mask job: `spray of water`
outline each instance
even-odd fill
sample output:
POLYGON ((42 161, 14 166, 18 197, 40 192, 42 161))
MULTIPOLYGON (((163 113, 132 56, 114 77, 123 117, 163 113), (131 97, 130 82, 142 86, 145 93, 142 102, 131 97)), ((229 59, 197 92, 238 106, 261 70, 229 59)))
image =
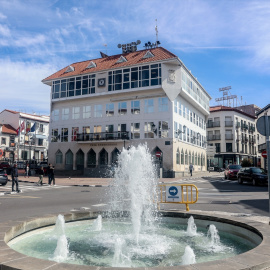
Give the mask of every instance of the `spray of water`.
POLYGON ((190 236, 196 236, 197 234, 197 228, 195 223, 194 220, 193 216, 191 216, 188 220, 187 235, 190 236))
POLYGON ((148 225, 153 226, 157 210, 155 201, 157 196, 157 180, 155 170, 155 166, 153 166, 152 156, 151 156, 146 145, 139 145, 138 147, 132 146, 129 150, 123 149, 118 158, 118 166, 115 172, 114 187, 112 197, 112 210, 127 210, 130 212, 134 236, 138 244, 142 221, 143 221, 148 225))
POLYGON ((219 246, 220 244, 220 239, 217 228, 216 229, 215 225, 211 224, 209 227, 207 235, 208 238, 210 238, 211 244, 211 246, 219 246))
POLYGON ((95 219, 92 225, 92 227, 93 231, 101 231, 102 229, 102 216, 100 215, 98 215, 97 219, 95 219))
POLYGON ((124 239, 118 238, 115 240, 114 251, 115 249, 114 254, 112 265, 114 267, 131 267, 131 261, 129 257, 123 253, 123 250, 125 250, 125 247, 126 243, 124 239))
POLYGON ((182 257, 182 265, 196 264, 196 260, 195 255, 193 250, 190 246, 186 246, 185 249, 184 255, 182 257))

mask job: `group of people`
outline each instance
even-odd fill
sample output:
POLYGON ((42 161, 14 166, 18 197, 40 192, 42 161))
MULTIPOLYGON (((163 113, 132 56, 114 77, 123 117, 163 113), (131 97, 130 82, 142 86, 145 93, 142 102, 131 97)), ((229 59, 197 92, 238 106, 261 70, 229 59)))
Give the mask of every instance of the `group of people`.
MULTIPOLYGON (((11 171, 12 183, 12 192, 15 192, 15 185, 16 187, 16 192, 20 192, 19 188, 18 179, 18 171, 17 164, 14 164, 11 171)), ((48 183, 51 187, 53 183, 54 187, 55 185, 55 183, 54 166, 51 164, 50 163, 46 169, 46 170, 48 177, 48 183)), ((38 171, 39 179, 37 185, 43 185, 43 178, 45 174, 44 169, 44 167, 40 167, 38 171)), ((29 178, 30 173, 29 164, 26 164, 25 173, 25 177, 27 177, 29 178)))

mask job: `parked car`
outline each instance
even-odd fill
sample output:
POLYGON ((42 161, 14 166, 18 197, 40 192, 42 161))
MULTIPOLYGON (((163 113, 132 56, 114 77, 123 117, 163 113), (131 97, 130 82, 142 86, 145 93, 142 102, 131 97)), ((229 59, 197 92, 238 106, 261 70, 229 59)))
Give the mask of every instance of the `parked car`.
POLYGON ((234 178, 237 179, 237 174, 242 167, 243 166, 238 165, 234 165, 230 164, 231 165, 228 165, 224 172, 224 178, 226 179, 230 179, 234 178))
POLYGON ((11 168, 12 169, 9 163, 10 162, 4 161, 0 163, 0 169, 6 170, 4 171, 8 174, 12 173, 11 172, 11 168))
POLYGON ((6 185, 8 181, 8 177, 5 171, 6 170, 0 169, 0 184, 4 186, 5 185, 6 185))
POLYGON ((262 168, 254 167, 244 167, 246 168, 241 168, 238 173, 238 183, 241 184, 244 182, 249 182, 253 184, 254 186, 260 184, 268 184, 268 177, 264 170, 260 169, 262 168))

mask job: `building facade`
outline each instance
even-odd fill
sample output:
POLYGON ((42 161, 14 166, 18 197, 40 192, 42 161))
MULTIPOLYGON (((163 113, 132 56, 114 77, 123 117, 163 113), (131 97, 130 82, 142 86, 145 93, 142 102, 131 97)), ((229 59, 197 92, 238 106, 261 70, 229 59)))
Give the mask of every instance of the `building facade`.
POLYGON ((207 141, 209 146, 215 146, 215 154, 209 165, 213 165, 224 168, 229 164, 241 164, 242 159, 248 159, 252 160, 254 166, 257 166, 257 134, 255 122, 257 117, 248 114, 238 109, 224 106, 215 106, 210 108, 210 115, 207 124, 207 141))
MULTIPOLYGON (((258 149, 260 161, 260 165, 262 169, 268 170, 267 163, 267 158, 265 158, 260 154, 263 152, 267 150, 266 140, 266 136, 264 136, 259 133, 257 135, 258 145, 258 149)), ((270 104, 268 104, 257 113, 257 120, 262 116, 266 116, 264 115, 270 116, 270 104)), ((269 154, 268 152, 268 156, 269 158, 269 154)))
POLYGON ((16 141, 11 142, 15 144, 12 146, 13 156, 13 161, 23 160, 26 161, 32 160, 41 161, 47 159, 48 151, 49 120, 49 116, 41 116, 24 113, 10 110, 3 110, 0 114, 0 122, 10 125, 16 132, 16 141))
POLYGON ((17 138, 17 131, 12 126, 7 124, 2 124, 4 125, 0 125, 0 149, 2 150, 1 153, 0 160, 7 160, 11 162, 13 162, 15 159, 16 148, 17 138))
POLYGON ((196 171, 206 170, 206 119, 209 114, 209 104, 210 96, 177 56, 161 47, 149 49, 111 56, 104 56, 100 58, 72 64, 59 71, 43 80, 43 82, 51 87, 51 107, 50 130, 49 162, 54 163, 57 170, 83 170, 86 175, 102 174, 106 167, 114 166, 117 162, 117 155, 123 148, 146 143, 158 165, 167 171, 172 171, 176 174, 187 172, 189 164, 193 163, 196 171))

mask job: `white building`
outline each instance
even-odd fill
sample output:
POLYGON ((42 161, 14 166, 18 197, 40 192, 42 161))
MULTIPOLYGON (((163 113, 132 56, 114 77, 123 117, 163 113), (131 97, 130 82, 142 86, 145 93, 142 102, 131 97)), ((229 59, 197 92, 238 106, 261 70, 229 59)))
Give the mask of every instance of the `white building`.
POLYGON ((0 149, 3 151, 0 151, 0 160, 7 160, 13 162, 14 160, 16 150, 17 134, 16 129, 14 129, 11 125, 5 124, 0 124, 0 149))
POLYGON ((101 175, 106 170, 100 170, 114 165, 117 160, 117 154, 124 148, 146 142, 155 159, 165 171, 173 171, 177 174, 187 172, 189 164, 193 163, 196 171, 206 170, 206 119, 209 114, 209 104, 210 96, 177 56, 161 47, 109 56, 104 55, 100 58, 71 64, 43 80, 43 82, 51 87, 51 108, 50 131, 49 160, 58 170, 84 170, 85 175, 101 175))
MULTIPOLYGON (((258 133, 257 135, 258 143, 258 151, 260 154, 261 168, 268 169, 267 166, 267 159, 261 156, 261 154, 264 150, 265 152, 267 147, 266 144, 266 136, 264 136, 258 133)), ((268 104, 257 113, 257 119, 261 118, 260 117, 265 115, 270 116, 270 104, 268 104)), ((269 157, 269 152, 268 154, 268 159, 269 157)))
POLYGON ((209 146, 215 146, 216 152, 214 159, 211 159, 209 165, 215 165, 222 168, 230 164, 241 164, 242 160, 247 158, 253 161, 254 166, 257 166, 257 145, 256 136, 257 132, 255 126, 256 117, 239 110, 235 108, 223 106, 210 107, 210 115, 207 124, 207 141, 209 146))
POLYGON ((17 132, 17 140, 15 145, 14 154, 14 160, 30 160, 34 159, 37 161, 47 159, 48 146, 49 124, 49 116, 42 116, 29 114, 15 111, 7 110, 3 110, 0 114, 0 122, 12 126, 17 132))

